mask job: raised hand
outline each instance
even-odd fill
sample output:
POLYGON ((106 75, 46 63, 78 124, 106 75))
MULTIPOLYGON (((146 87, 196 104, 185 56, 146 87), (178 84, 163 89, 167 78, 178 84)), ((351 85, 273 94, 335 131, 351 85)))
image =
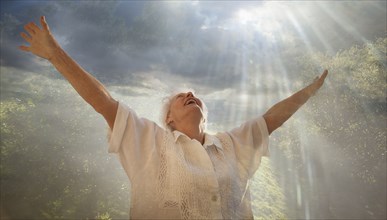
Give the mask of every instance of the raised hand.
POLYGON ((324 70, 324 71, 321 76, 315 78, 313 83, 311 83, 308 87, 310 95, 314 95, 320 88, 323 84, 328 74, 328 70, 324 70))
POLYGON ((31 45, 29 46, 21 46, 18 48, 24 51, 30 52, 38 56, 48 60, 51 60, 57 50, 60 46, 55 39, 51 33, 48 25, 45 20, 45 16, 41 16, 40 20, 42 28, 35 24, 36 23, 31 22, 24 26, 24 28, 27 33, 21 32, 21 36, 31 45))
POLYGON ((271 107, 263 116, 266 122, 269 134, 275 130, 279 127, 293 115, 302 105, 306 103, 308 99, 316 93, 323 84, 326 77, 327 77, 328 71, 329 70, 325 70, 321 76, 316 78, 313 83, 302 89, 286 99, 285 99, 271 107))

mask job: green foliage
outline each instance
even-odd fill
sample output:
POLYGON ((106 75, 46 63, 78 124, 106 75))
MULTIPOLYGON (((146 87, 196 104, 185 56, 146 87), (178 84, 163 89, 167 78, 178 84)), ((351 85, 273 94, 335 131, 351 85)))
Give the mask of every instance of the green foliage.
POLYGON ((98 217, 97 215, 96 219, 101 220, 111 220, 112 219, 109 214, 110 213, 106 213, 100 214, 98 212, 98 217))
POLYGON ((351 94, 360 99, 356 101, 359 102, 364 101, 361 99, 367 99, 384 101, 387 83, 386 80, 386 68, 387 70, 386 54, 387 38, 380 38, 375 42, 366 44, 362 46, 354 46, 350 49, 338 52, 334 57, 331 57, 320 53, 310 54, 306 57, 303 57, 299 60, 302 60, 301 65, 304 74, 310 74, 310 70, 314 70, 319 68, 319 65, 330 70, 333 75, 330 79, 331 82, 335 84, 340 92, 346 92, 347 94, 351 94))
POLYGON ((272 138, 272 147, 280 149, 274 159, 278 160, 275 169, 280 170, 280 181, 286 185, 285 196, 288 208, 287 213, 289 217, 296 217, 307 218, 312 215, 316 218, 341 218, 341 216, 351 216, 358 218, 383 218, 386 214, 386 129, 386 89, 387 65, 386 58, 387 38, 383 38, 361 46, 355 46, 349 49, 338 52, 335 56, 331 56, 319 53, 313 53, 299 58, 300 71, 306 84, 311 81, 310 74, 321 72, 322 67, 328 69, 330 73, 322 89, 289 121, 272 138), (339 209, 340 206, 352 208, 339 209))
MULTIPOLYGON (((1 200, 5 215, 12 219, 81 219, 96 219, 127 218, 127 214, 129 198, 128 181, 116 158, 107 154, 106 130, 106 126, 96 113, 79 98, 75 98, 75 93, 64 81, 48 79, 42 76, 31 75, 25 77, 23 83, 18 82, 20 87, 33 87, 33 93, 18 93, 17 98, 2 99, 0 111, 1 127, 1 200)), ((14 84, 9 84, 2 87, 2 97, 10 97, 14 84)), ((2 69, 2 78, 11 77, 2 69)))
POLYGON ((340 145, 343 154, 350 159, 352 164, 357 169, 351 172, 351 176, 356 176, 367 183, 372 183, 376 181, 375 176, 381 172, 385 163, 386 141, 385 123, 386 121, 386 103, 385 105, 387 83, 386 79, 387 75, 386 49, 387 45, 387 38, 379 39, 373 43, 368 43, 361 47, 355 46, 347 50, 339 52, 332 58, 318 54, 311 59, 321 59, 324 67, 325 66, 331 70, 328 87, 319 99, 324 102, 316 100, 313 104, 307 107, 306 109, 310 115, 318 115, 322 117, 315 117, 310 122, 315 129, 314 132, 323 132, 326 137, 340 145))
POLYGON ((278 184, 278 181, 274 175, 274 171, 271 167, 269 159, 263 158, 259 169, 256 174, 253 178, 250 183, 250 189, 252 193, 252 207, 254 214, 254 219, 286 219, 285 210, 285 201, 284 194, 281 188, 278 184))

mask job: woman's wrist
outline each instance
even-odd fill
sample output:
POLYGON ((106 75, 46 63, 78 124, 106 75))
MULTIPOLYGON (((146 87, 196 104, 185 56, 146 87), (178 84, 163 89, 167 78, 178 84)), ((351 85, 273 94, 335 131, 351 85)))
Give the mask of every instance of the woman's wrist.
POLYGON ((58 46, 54 48, 51 52, 47 59, 49 61, 53 64, 57 61, 57 59, 64 55, 64 53, 63 49, 59 46, 58 46))

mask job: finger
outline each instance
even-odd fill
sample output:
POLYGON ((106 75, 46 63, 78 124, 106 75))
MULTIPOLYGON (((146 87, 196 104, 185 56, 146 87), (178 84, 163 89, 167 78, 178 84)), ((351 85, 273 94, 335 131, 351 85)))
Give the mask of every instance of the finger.
POLYGON ((43 29, 48 31, 49 29, 49 27, 45 19, 45 16, 41 16, 41 17, 40 21, 43 28, 43 29))
POLYGON ((35 32, 29 24, 28 24, 24 26, 24 28, 31 36, 35 34, 35 32))
POLYGON ((21 37, 22 37, 29 43, 31 43, 32 39, 30 36, 23 32, 20 33, 21 37))
POLYGON ((32 22, 28 24, 30 25, 29 26, 33 29, 35 33, 39 31, 40 31, 40 30, 39 26, 32 22))
POLYGON ((22 45, 24 46, 19 46, 19 49, 25 51, 29 52, 30 51, 29 47, 22 45))
POLYGON ((320 79, 324 81, 328 74, 328 70, 324 70, 323 74, 321 75, 320 79))

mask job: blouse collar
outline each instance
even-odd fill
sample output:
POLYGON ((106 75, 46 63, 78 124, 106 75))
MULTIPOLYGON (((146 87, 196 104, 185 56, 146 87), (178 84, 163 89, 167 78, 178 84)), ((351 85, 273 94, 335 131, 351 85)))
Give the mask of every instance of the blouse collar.
MULTIPOLYGON (((216 136, 205 133, 205 135, 203 147, 206 149, 207 149, 207 147, 214 145, 217 149, 222 150, 223 150, 222 144, 216 136)), ((184 137, 190 140, 192 140, 185 134, 179 131, 175 130, 171 133, 173 133, 175 143, 177 142, 180 137, 184 137)))

